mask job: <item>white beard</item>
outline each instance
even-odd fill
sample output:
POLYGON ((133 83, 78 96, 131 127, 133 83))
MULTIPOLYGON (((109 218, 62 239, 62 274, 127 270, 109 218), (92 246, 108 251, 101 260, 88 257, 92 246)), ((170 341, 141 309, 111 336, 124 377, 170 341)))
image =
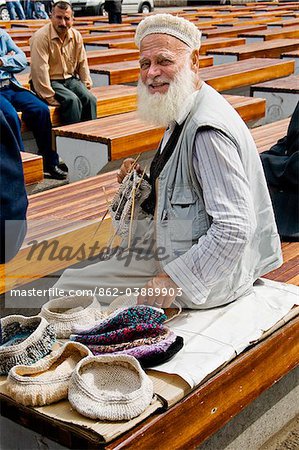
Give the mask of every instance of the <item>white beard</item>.
MULTIPOLYGON (((191 95, 196 89, 195 85, 196 77, 195 73, 186 65, 177 75, 174 80, 170 84, 167 93, 160 93, 150 94, 146 85, 139 78, 138 87, 138 111, 140 118, 162 127, 167 127, 172 122, 178 119, 182 111, 182 106, 186 104, 191 95)), ((169 81, 158 77, 155 78, 162 82, 169 81)))

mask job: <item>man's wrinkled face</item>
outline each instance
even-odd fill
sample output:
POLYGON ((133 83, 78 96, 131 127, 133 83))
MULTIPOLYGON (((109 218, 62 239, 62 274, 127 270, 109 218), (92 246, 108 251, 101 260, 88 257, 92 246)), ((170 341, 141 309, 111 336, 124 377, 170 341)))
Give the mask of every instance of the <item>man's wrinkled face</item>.
POLYGON ((73 23, 73 13, 71 8, 67 8, 66 10, 60 8, 56 6, 57 7, 54 7, 52 12, 51 21, 58 35, 61 36, 65 35, 68 29, 72 27, 73 23))
POLYGON ((197 63, 198 51, 193 52, 189 47, 179 40, 171 36, 163 34, 152 34, 142 39, 140 50, 140 78, 138 84, 138 112, 140 117, 145 120, 160 126, 166 126, 178 119, 184 105, 191 104, 191 95, 197 88, 197 63))
POLYGON ((141 80, 147 87, 150 94, 160 93, 164 94, 168 91, 170 83, 174 80, 176 76, 182 69, 186 63, 186 59, 190 54, 186 45, 172 36, 164 34, 153 34, 148 36, 147 36, 142 40, 140 48, 140 74, 141 80))

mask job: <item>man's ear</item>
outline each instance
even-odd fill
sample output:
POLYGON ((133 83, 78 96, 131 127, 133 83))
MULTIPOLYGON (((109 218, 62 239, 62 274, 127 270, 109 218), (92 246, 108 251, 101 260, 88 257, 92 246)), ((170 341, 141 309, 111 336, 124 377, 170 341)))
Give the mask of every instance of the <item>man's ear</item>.
POLYGON ((192 51, 191 58, 191 69, 196 73, 198 72, 199 68, 199 49, 196 49, 192 51))

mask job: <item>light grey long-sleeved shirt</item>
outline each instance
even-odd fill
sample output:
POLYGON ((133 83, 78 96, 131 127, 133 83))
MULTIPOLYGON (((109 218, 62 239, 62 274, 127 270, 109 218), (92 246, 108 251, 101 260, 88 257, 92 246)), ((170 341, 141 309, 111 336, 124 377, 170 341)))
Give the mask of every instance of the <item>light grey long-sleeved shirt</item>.
MULTIPOLYGON (((214 129, 208 129, 197 133, 193 151, 193 161, 194 169, 203 193, 206 210, 211 218, 211 225, 207 233, 199 239, 198 243, 170 264, 165 266, 165 270, 171 277, 174 266, 176 271, 176 279, 180 278, 180 287, 184 288, 184 281, 185 276, 179 277, 180 271, 183 275, 186 267, 191 267, 195 265, 200 276, 200 281, 204 289, 211 288, 221 279, 229 275, 242 253, 247 240, 246 236, 250 231, 250 219, 252 215, 251 195, 246 175, 235 144, 223 133, 214 129)), ((174 128, 174 124, 171 124, 164 134, 161 147, 162 152, 174 128)), ((190 100, 187 107, 183 111, 178 123, 182 123, 192 107, 190 100)), ((205 298, 205 291, 201 294, 205 298)))

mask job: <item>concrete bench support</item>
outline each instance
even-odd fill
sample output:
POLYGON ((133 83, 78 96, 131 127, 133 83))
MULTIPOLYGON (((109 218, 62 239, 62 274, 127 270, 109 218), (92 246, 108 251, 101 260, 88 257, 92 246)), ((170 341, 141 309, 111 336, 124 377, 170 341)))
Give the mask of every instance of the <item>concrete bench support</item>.
POLYGON ((108 162, 108 145, 100 142, 93 142, 86 140, 81 140, 58 136, 56 142, 58 152, 69 168, 69 178, 70 182, 76 181, 96 175, 108 162))

